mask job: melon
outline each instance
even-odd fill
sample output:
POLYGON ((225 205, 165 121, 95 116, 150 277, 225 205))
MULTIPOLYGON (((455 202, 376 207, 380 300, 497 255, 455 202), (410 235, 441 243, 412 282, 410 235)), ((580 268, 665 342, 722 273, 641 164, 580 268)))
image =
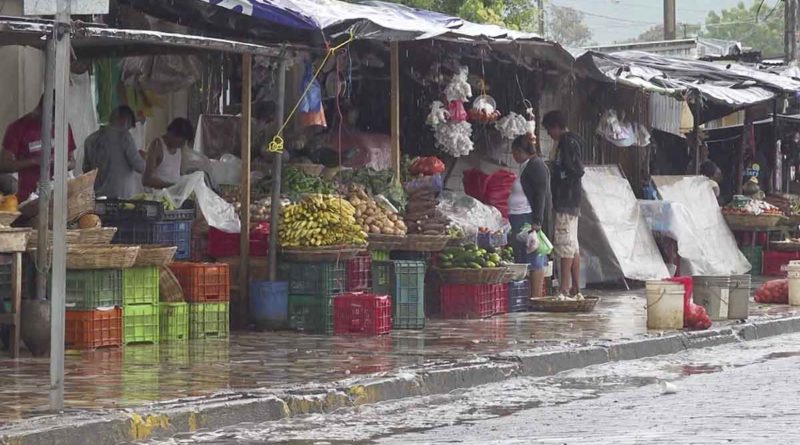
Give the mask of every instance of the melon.
POLYGON ((98 228, 102 227, 101 220, 97 215, 93 214, 88 214, 81 217, 78 222, 79 229, 87 229, 98 228))

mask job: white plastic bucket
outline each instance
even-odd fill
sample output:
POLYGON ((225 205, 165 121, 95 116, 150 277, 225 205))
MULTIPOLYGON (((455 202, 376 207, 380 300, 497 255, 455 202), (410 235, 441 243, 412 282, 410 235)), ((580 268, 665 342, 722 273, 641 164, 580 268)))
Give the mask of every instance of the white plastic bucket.
POLYGON ((749 314, 749 302, 751 291, 751 275, 737 275, 731 277, 731 286, 729 294, 728 319, 737 320, 744 320, 748 318, 749 314))
POLYGON ((731 281, 731 276, 694 276, 693 299, 694 303, 704 307, 709 317, 713 321, 717 321, 728 320, 729 312, 731 281))
POLYGON ((791 261, 787 268, 788 283, 789 297, 788 295, 789 304, 793 306, 800 306, 800 261, 791 261))
POLYGON ((684 288, 682 284, 663 281, 647 281, 646 286, 647 310, 647 328, 655 330, 678 330, 684 328, 684 288))

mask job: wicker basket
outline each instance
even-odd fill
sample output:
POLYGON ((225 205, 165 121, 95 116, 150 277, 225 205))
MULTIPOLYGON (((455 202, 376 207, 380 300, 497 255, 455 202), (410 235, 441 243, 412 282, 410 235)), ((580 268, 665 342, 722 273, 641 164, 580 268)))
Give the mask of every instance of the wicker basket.
MULTIPOLYGON (((94 185, 97 174, 97 170, 93 170, 68 181, 67 185, 68 187, 67 195, 68 199, 67 208, 67 222, 74 221, 86 214, 95 212, 95 198, 94 185)), ((37 218, 38 212, 38 198, 27 202, 19 209, 23 216, 30 219, 30 224, 33 228, 38 226, 37 218)), ((52 213, 52 198, 51 200, 51 215, 52 213)))
POLYGON ((450 284, 494 284, 506 282, 507 267, 498 267, 494 268, 483 268, 477 269, 463 268, 436 269, 443 283, 450 284))
POLYGON ((378 251, 391 251, 396 249, 400 246, 404 244, 406 236, 403 235, 368 234, 369 250, 378 251))
POLYGON ((179 282, 172 271, 167 267, 162 266, 160 269, 159 289, 160 293, 160 301, 165 302, 182 302, 185 300, 182 288, 179 282))
POLYGON ((334 262, 348 260, 355 258, 359 253, 365 250, 367 246, 330 246, 326 247, 300 248, 289 248, 280 250, 284 261, 297 262, 306 262, 310 263, 323 262, 334 262))
POLYGON ((534 298, 530 300, 530 307, 531 311, 546 312, 552 312, 569 313, 582 312, 584 313, 593 311, 596 305, 600 300, 598 297, 587 297, 581 301, 558 300, 553 298, 534 298))
POLYGON ((405 241, 402 245, 398 246, 395 250, 422 252, 439 252, 445 249, 451 238, 445 235, 426 235, 410 234, 406 236, 405 241))
POLYGON ((800 226, 800 215, 791 215, 782 218, 779 224, 783 226, 795 227, 800 226))
POLYGON ((528 277, 529 269, 529 264, 512 264, 514 265, 507 266, 506 281, 517 281, 524 280, 528 277))
MULTIPOLYGON (((67 230, 66 235, 67 244, 100 245, 105 245, 110 244, 118 228, 110 227, 107 228, 79 229, 67 230)), ((28 243, 28 249, 36 249, 38 246, 38 230, 32 230, 28 243)), ((48 232, 48 245, 52 245, 52 232, 48 232)))
POLYGON ((12 223, 16 222, 16 219, 20 217, 21 213, 19 212, 0 211, 0 227, 10 227, 12 223))
POLYGON ((67 269, 122 269, 134 267, 140 248, 139 246, 103 245, 67 245, 67 269))
POLYGON ((153 266, 168 266, 173 260, 178 247, 175 246, 141 245, 134 266, 138 267, 153 266))
POLYGON ((0 228, 0 253, 25 252, 31 232, 31 229, 23 228, 0 228))
POLYGON ((728 214, 722 213, 729 227, 736 229, 746 229, 751 228, 755 229, 762 228, 770 228, 776 226, 784 217, 780 215, 740 215, 728 214))
POLYGON ((778 242, 771 242, 770 247, 772 250, 786 252, 800 252, 800 242, 784 241, 778 242))

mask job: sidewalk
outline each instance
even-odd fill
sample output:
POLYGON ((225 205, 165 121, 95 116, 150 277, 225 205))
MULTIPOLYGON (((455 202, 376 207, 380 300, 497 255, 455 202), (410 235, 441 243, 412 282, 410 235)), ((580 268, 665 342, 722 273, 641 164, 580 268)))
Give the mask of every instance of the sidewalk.
MULTIPOLYGON (((395 331, 391 336, 375 337, 312 336, 286 332, 236 333, 228 340, 211 340, 155 346, 148 345, 70 354, 66 361, 66 405, 68 414, 115 413, 120 408, 140 408, 156 402, 163 406, 179 406, 184 402, 162 403, 179 399, 250 390, 282 391, 324 387, 331 383, 377 373, 394 374, 402 368, 413 372, 437 369, 473 359, 525 356, 536 352, 617 342, 621 340, 660 337, 661 333, 648 334, 645 325, 645 301, 641 290, 626 292, 592 292, 603 299, 592 314, 519 313, 482 320, 430 320, 424 331, 395 331)), ((28 425, 37 417, 46 417, 49 379, 47 359, 23 358, 17 362, 3 357, 0 361, 0 436, 17 426, 28 425)), ((750 323, 799 316, 800 310, 787 306, 752 306, 750 323)), ((715 323, 715 328, 739 324, 735 322, 715 323)))

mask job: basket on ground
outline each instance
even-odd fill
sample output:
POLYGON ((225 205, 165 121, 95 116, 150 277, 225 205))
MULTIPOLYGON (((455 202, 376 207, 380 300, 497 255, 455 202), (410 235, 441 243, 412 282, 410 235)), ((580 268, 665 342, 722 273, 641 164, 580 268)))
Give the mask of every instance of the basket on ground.
POLYGON ((591 312, 600 300, 598 297, 586 297, 585 299, 580 301, 570 300, 560 300, 553 298, 536 298, 529 300, 531 301, 530 306, 532 311, 543 312, 558 312, 562 313, 577 312, 591 312))

